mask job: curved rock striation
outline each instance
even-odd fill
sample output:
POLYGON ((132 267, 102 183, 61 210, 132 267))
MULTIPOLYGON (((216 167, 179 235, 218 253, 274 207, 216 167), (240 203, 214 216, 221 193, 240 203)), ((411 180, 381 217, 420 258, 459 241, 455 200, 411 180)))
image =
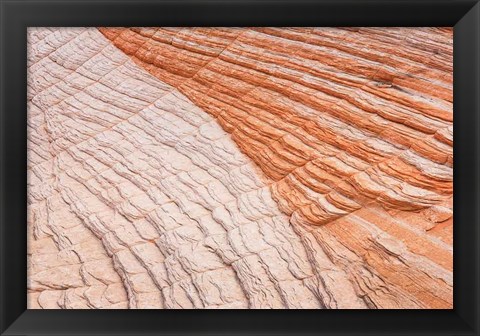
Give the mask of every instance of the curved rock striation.
POLYGON ((29 161, 29 308, 452 308, 453 304, 452 250, 453 130, 452 97, 452 30, 443 28, 252 28, 93 28, 29 29, 29 161))

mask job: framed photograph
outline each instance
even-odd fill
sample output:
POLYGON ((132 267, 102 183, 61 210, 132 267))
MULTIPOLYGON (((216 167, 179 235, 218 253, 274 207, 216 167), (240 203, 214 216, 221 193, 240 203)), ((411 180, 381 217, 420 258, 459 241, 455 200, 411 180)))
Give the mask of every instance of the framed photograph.
POLYGON ((1 1, 1 335, 187 335, 311 335, 316 334, 479 335, 479 113, 480 6, 477 1, 132 1, 5 1, 1 1))

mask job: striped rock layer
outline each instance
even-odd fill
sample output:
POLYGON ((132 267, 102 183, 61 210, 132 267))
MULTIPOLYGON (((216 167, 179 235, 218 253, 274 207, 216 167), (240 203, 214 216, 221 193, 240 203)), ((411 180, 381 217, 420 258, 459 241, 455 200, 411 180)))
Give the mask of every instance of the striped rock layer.
POLYGON ((28 296, 29 308, 453 308, 453 274, 453 197, 452 28, 87 28, 31 28, 28 32, 28 135, 29 269, 28 296))

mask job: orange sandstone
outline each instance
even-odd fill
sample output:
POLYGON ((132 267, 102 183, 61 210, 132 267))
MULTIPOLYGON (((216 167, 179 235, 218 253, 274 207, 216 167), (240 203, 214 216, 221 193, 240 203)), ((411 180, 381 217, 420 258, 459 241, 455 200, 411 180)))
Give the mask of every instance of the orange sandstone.
POLYGON ((28 35, 28 210, 28 308, 453 308, 453 169, 452 28, 29 28, 28 35))

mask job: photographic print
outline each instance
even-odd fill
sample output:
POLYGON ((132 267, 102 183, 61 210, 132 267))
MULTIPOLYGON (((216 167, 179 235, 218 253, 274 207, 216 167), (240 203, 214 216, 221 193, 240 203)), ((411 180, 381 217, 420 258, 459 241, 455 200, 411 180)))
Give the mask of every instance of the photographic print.
POLYGON ((29 309, 453 309, 453 28, 443 27, 225 28, 218 27, 64 28, 29 27, 27 31, 28 245, 27 303, 29 309))

